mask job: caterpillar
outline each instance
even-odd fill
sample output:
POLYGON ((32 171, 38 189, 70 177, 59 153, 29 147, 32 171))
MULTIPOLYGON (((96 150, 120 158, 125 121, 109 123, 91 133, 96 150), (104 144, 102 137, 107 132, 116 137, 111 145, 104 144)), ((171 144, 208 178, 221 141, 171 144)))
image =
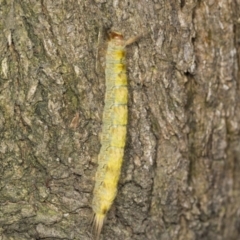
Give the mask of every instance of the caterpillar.
POLYGON ((105 102, 102 121, 101 146, 100 152, 98 156, 98 166, 95 178, 95 185, 93 193, 92 207, 94 214, 93 226, 97 240, 99 238, 107 212, 109 211, 117 193, 117 185, 119 180, 124 153, 124 149, 126 140, 128 113, 127 105, 128 99, 127 78, 125 60, 125 50, 126 46, 137 40, 134 38, 125 41, 122 34, 117 32, 109 32, 109 39, 106 56, 106 64, 105 73, 106 83, 105 102))

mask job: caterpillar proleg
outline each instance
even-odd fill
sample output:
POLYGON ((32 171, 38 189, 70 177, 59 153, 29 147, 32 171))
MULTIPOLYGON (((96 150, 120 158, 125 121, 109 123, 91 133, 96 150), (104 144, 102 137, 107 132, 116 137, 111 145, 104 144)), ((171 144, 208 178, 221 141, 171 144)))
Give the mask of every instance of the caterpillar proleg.
POLYGON ((119 180, 124 153, 124 149, 126 140, 128 113, 127 106, 128 98, 127 79, 125 61, 125 47, 137 39, 125 41, 122 34, 117 32, 109 32, 109 39, 106 56, 106 63, 105 74, 106 82, 105 103, 102 122, 101 147, 98 157, 98 166, 95 178, 95 185, 93 195, 92 208, 95 216, 94 217, 93 225, 96 237, 96 239, 99 239, 105 217, 111 206, 117 194, 117 185, 119 180))

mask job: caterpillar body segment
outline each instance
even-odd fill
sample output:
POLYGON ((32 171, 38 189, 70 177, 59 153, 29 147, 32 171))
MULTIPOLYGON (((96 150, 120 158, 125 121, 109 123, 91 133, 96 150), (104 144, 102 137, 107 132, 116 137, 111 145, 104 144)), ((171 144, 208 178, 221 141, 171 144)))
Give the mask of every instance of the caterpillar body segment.
POLYGON ((119 180, 123 159, 126 140, 128 113, 127 105, 128 99, 127 78, 125 60, 125 52, 126 42, 124 39, 122 34, 115 32, 111 32, 109 35, 109 39, 106 56, 106 64, 105 75, 106 81, 105 104, 103 112, 101 142, 101 147, 98 159, 98 166, 95 179, 95 185, 93 195, 92 208, 95 215, 93 225, 96 239, 99 239, 102 227, 107 213, 112 205, 117 193, 117 185, 119 180))

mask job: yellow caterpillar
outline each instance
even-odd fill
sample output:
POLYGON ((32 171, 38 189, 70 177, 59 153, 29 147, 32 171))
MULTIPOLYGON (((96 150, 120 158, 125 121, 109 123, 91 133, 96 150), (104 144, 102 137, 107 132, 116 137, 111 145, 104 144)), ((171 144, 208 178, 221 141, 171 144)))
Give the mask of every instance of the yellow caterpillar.
POLYGON ((101 140, 101 149, 98 158, 98 167, 95 178, 95 185, 93 195, 92 208, 95 216, 94 217, 93 225, 97 240, 99 238, 105 217, 111 206, 117 194, 117 185, 119 180, 124 153, 124 149, 126 140, 128 113, 127 107, 128 97, 127 81, 125 61, 125 47, 136 40, 135 38, 125 41, 122 34, 117 32, 110 32, 108 46, 106 56, 106 66, 105 73, 106 81, 105 104, 103 114, 103 122, 101 140))

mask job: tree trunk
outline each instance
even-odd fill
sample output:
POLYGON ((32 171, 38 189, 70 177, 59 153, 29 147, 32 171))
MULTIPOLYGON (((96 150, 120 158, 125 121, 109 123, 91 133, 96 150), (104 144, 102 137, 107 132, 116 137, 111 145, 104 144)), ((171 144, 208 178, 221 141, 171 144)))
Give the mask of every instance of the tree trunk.
POLYGON ((0 202, 0 240, 65 239, 92 239, 90 222, 92 217, 91 202, 100 143, 100 138, 105 87, 104 69, 101 65, 101 47, 106 41, 106 30, 113 29, 123 33, 126 39, 138 35, 142 35, 138 41, 127 48, 127 63, 129 87, 129 114, 128 135, 121 178, 117 196, 104 224, 101 239, 154 240, 238 239, 240 235, 240 105, 239 97, 240 35, 240 0, 192 0, 132 1, 80 0, 76 1, 24 0, 2 1, 0 3, 0 131, 1 135, 0 150, 1 163, 0 202))

